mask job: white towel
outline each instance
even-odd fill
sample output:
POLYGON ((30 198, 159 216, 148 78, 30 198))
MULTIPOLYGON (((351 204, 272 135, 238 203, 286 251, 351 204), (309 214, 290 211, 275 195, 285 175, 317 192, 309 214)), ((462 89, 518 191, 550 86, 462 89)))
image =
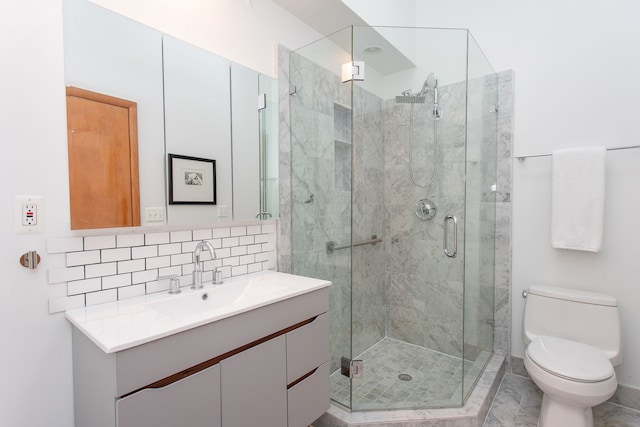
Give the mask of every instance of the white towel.
POLYGON ((551 233, 552 247, 556 248, 599 252, 602 245, 604 214, 606 147, 589 147, 587 148, 571 149, 552 151, 552 206, 551 233))

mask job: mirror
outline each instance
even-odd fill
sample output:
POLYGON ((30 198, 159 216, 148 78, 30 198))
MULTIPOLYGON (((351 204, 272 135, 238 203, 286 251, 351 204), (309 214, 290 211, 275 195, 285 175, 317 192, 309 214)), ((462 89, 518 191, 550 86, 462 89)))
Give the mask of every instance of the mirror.
POLYGON ((164 207, 165 203, 163 82, 162 77, 162 37, 161 33, 83 0, 65 0, 63 6, 66 86, 78 88, 113 97, 132 101, 137 104, 139 196, 143 219, 145 207, 164 207))
MULTIPOLYGON (((272 135, 269 140, 275 147, 277 167, 277 135, 278 117, 276 80, 187 43, 84 0, 64 0, 65 85, 132 101, 137 104, 138 124, 139 189, 141 225, 205 225, 220 221, 255 219, 258 213, 273 207, 265 208, 267 179, 263 178, 266 168, 261 152, 264 148, 263 135, 272 135), (216 160, 216 205, 168 204, 168 154, 216 160), (265 110, 257 111, 258 94, 261 86, 269 86, 272 96, 264 96, 272 120, 264 120, 265 110)), ((276 193, 270 198, 277 200, 277 182, 276 193)))

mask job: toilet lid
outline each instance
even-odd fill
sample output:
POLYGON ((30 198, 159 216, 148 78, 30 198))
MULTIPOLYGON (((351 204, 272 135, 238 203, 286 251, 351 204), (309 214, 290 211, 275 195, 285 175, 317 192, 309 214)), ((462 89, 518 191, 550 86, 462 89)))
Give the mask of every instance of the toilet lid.
POLYGON ((533 362, 545 370, 557 376, 576 381, 585 382, 598 382, 610 378, 614 373, 613 366, 601 350, 593 346, 560 338, 547 336, 538 336, 527 346, 527 353, 533 362))

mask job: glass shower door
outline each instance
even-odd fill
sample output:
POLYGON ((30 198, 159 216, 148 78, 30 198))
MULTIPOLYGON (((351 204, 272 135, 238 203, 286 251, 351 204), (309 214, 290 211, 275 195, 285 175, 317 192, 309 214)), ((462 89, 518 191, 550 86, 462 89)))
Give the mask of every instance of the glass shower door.
POLYGON ((351 133, 351 82, 343 83, 340 74, 343 64, 351 61, 351 29, 349 28, 290 53, 291 156, 292 214, 292 273, 330 280, 330 346, 331 396, 336 402, 351 408, 351 382, 349 377, 342 375, 343 366, 352 359, 351 346, 352 303, 351 276, 351 173, 352 156, 351 133))

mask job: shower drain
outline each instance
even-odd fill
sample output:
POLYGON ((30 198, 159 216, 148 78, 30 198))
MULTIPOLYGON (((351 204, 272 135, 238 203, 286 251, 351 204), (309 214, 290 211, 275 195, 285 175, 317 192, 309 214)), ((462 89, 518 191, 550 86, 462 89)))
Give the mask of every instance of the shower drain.
POLYGON ((412 376, 408 374, 402 373, 403 374, 399 374, 397 378, 402 381, 410 381, 412 380, 412 376))

